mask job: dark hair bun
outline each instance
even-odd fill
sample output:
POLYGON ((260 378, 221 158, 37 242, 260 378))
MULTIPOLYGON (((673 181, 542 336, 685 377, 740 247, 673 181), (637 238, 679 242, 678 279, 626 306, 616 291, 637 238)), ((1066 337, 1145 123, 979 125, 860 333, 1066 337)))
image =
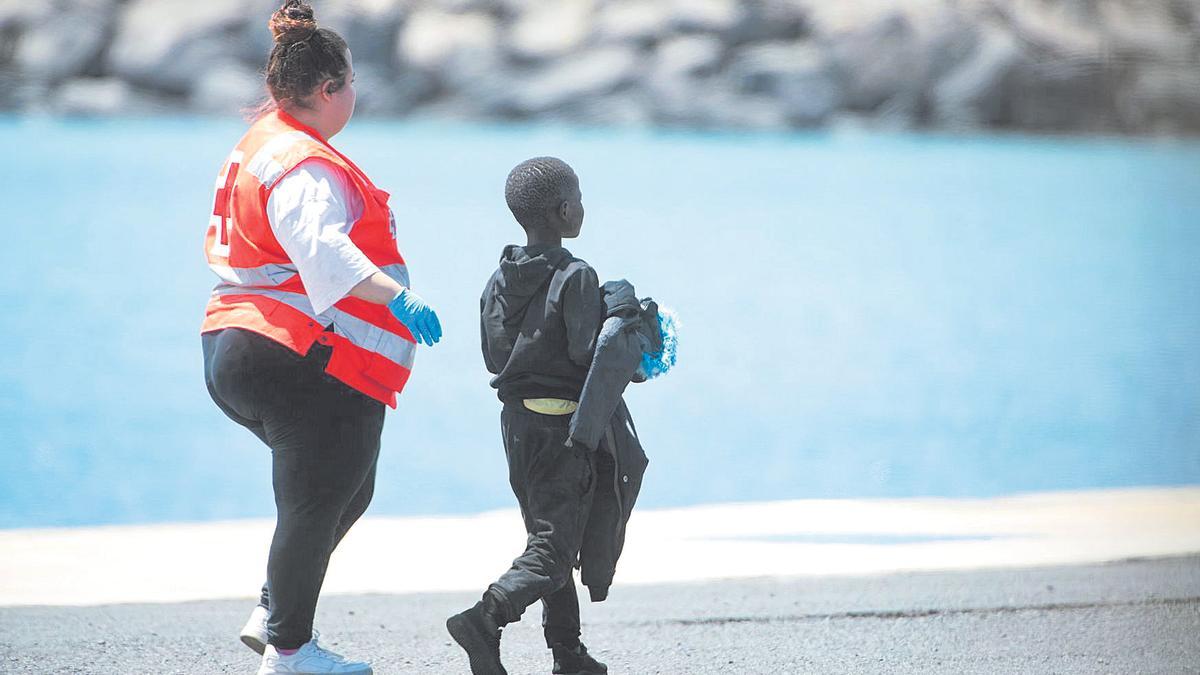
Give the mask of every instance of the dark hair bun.
POLYGON ((283 44, 289 44, 302 41, 310 37, 317 28, 312 7, 301 0, 287 0, 282 7, 273 14, 268 23, 269 28, 276 43, 283 44))

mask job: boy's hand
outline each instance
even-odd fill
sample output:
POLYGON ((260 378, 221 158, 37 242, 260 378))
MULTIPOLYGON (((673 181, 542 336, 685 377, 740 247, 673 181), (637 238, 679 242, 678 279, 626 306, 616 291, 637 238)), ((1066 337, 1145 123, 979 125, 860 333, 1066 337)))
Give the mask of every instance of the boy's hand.
POLYGON ((431 346, 437 343, 442 335, 442 329, 436 313, 422 298, 410 289, 405 288, 387 305, 392 314, 412 333, 417 342, 431 346))

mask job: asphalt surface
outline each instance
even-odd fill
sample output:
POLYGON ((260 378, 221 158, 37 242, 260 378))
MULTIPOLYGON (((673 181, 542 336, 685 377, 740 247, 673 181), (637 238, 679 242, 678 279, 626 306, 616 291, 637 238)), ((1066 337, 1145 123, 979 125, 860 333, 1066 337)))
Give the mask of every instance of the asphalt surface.
MULTIPOLYGON (((1081 566, 1032 569, 910 573, 868 577, 776 578, 649 586, 616 586, 605 604, 583 604, 584 640, 614 674, 941 673, 1120 673, 1200 673, 1200 556, 1081 566)), ((0 608, 0 673, 254 673, 259 659, 235 637, 254 601, 247 599, 170 604, 0 608)), ((322 601, 317 620, 323 643, 355 657, 372 659, 377 673, 426 673, 444 675, 468 672, 466 660, 444 631, 444 618, 474 602, 473 594, 331 596, 322 601)), ((532 608, 523 621, 506 628, 502 646, 506 667, 514 675, 550 673, 550 656, 541 639, 539 608, 532 608)))

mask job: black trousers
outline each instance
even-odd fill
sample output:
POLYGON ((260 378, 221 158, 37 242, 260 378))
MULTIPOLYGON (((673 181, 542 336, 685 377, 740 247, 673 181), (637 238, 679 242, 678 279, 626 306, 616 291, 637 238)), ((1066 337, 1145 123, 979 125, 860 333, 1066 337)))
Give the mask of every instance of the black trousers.
POLYGON ((317 601, 331 554, 344 535, 365 510, 372 498, 385 406, 323 373, 330 354, 329 348, 315 343, 304 358, 271 340, 252 332, 232 328, 202 335, 206 385, 214 401, 226 415, 255 434, 272 450, 272 480, 278 514, 260 603, 269 609, 268 641, 278 648, 295 649, 310 639, 317 601))
POLYGON ((541 599, 543 606, 543 626, 547 645, 562 644, 571 645, 578 641, 580 634, 579 606, 573 572, 578 556, 595 488, 596 456, 582 446, 566 447, 571 417, 542 415, 528 410, 519 404, 506 404, 501 414, 501 424, 511 486, 518 501, 528 536, 525 551, 487 591, 496 597, 503 613, 502 623, 517 621, 527 607, 541 599))

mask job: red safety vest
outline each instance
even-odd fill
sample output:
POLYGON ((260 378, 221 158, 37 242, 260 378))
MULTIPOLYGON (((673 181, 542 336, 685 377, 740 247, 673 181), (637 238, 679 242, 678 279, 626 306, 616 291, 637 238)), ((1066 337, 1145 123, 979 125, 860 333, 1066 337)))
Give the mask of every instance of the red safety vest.
POLYGON ((407 269, 395 241, 395 220, 388 206, 388 193, 375 187, 357 165, 333 148, 316 132, 282 111, 272 112, 254 123, 230 155, 217 178, 215 203, 204 243, 208 264, 221 279, 208 303, 201 333, 236 327, 259 333, 305 356, 314 341, 331 346, 332 352, 326 372, 351 387, 394 408, 397 392, 402 390, 411 372, 416 343, 410 332, 385 307, 348 296, 320 315, 315 313, 296 269, 274 235, 266 211, 267 201, 278 182, 304 160, 318 158, 345 170, 362 197, 364 211, 349 233, 350 239, 380 270, 405 287, 409 285, 407 269))

